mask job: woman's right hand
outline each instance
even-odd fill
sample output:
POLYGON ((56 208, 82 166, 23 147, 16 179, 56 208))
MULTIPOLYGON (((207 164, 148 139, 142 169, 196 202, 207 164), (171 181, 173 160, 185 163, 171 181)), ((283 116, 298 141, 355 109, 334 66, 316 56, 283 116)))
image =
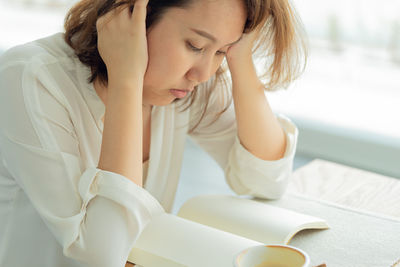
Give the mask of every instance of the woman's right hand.
POLYGON ((128 84, 132 82, 142 81, 147 68, 148 58, 146 31, 146 9, 148 0, 136 0, 132 14, 128 5, 124 5, 109 12, 97 20, 96 25, 98 36, 98 50, 100 55, 107 67, 108 80, 116 81, 128 84))

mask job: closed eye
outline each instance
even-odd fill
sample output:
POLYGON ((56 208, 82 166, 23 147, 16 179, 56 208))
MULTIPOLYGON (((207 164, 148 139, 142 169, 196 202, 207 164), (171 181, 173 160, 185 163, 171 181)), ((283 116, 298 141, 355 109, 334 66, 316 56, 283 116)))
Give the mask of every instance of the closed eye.
POLYGON ((192 50, 196 52, 201 52, 204 50, 202 48, 198 48, 193 45, 189 42, 187 42, 188 47, 192 50))
MULTIPOLYGON (((197 53, 200 53, 204 51, 204 50, 205 49, 196 47, 189 42, 187 42, 187 46, 193 51, 197 53)), ((217 51, 216 54, 219 55, 226 55, 226 52, 222 51, 217 51)))

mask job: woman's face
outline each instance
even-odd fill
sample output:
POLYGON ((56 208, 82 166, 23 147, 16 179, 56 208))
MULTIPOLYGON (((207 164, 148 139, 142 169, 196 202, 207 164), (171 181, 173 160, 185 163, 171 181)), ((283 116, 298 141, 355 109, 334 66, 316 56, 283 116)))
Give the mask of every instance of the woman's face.
POLYGON ((246 14, 242 0, 195 0, 189 8, 169 8, 159 22, 150 28, 147 35, 149 60, 147 69, 144 79, 143 104, 160 106, 169 104, 178 97, 172 94, 171 89, 193 90, 195 86, 208 80, 216 71, 221 64, 226 52, 231 44, 239 40, 242 35, 246 14))

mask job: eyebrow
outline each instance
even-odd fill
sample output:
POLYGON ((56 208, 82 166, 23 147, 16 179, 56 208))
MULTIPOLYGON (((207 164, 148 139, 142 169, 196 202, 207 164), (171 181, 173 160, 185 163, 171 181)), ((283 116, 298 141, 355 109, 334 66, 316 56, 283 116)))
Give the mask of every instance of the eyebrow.
MULTIPOLYGON (((198 29, 190 28, 190 30, 191 30, 199 35, 204 37, 210 40, 214 43, 217 42, 217 39, 212 35, 204 31, 198 29)), ((242 35, 239 39, 233 42, 226 45, 224 46, 230 46, 240 41, 242 37, 242 35)))

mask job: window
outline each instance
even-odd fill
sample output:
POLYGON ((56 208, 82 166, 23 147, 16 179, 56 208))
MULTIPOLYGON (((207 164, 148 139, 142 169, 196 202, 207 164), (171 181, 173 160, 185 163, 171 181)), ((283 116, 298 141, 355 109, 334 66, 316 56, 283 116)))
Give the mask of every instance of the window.
POLYGON ((287 90, 267 94, 274 111, 285 113, 297 123, 300 129, 299 146, 299 155, 324 158, 393 176, 400 177, 400 168, 398 164, 400 157, 400 80, 400 17, 397 13, 400 9, 400 0, 386 0, 379 2, 367 0, 327 0, 323 1, 313 0, 297 0, 295 3, 305 26, 309 40, 309 60, 304 75, 287 90))
POLYGON ((68 9, 77 0, 4 0, 0 0, 0 31, 1 35, 0 40, 0 53, 5 50, 13 46, 31 41, 40 38, 44 37, 63 30, 63 25, 64 17, 68 9))

